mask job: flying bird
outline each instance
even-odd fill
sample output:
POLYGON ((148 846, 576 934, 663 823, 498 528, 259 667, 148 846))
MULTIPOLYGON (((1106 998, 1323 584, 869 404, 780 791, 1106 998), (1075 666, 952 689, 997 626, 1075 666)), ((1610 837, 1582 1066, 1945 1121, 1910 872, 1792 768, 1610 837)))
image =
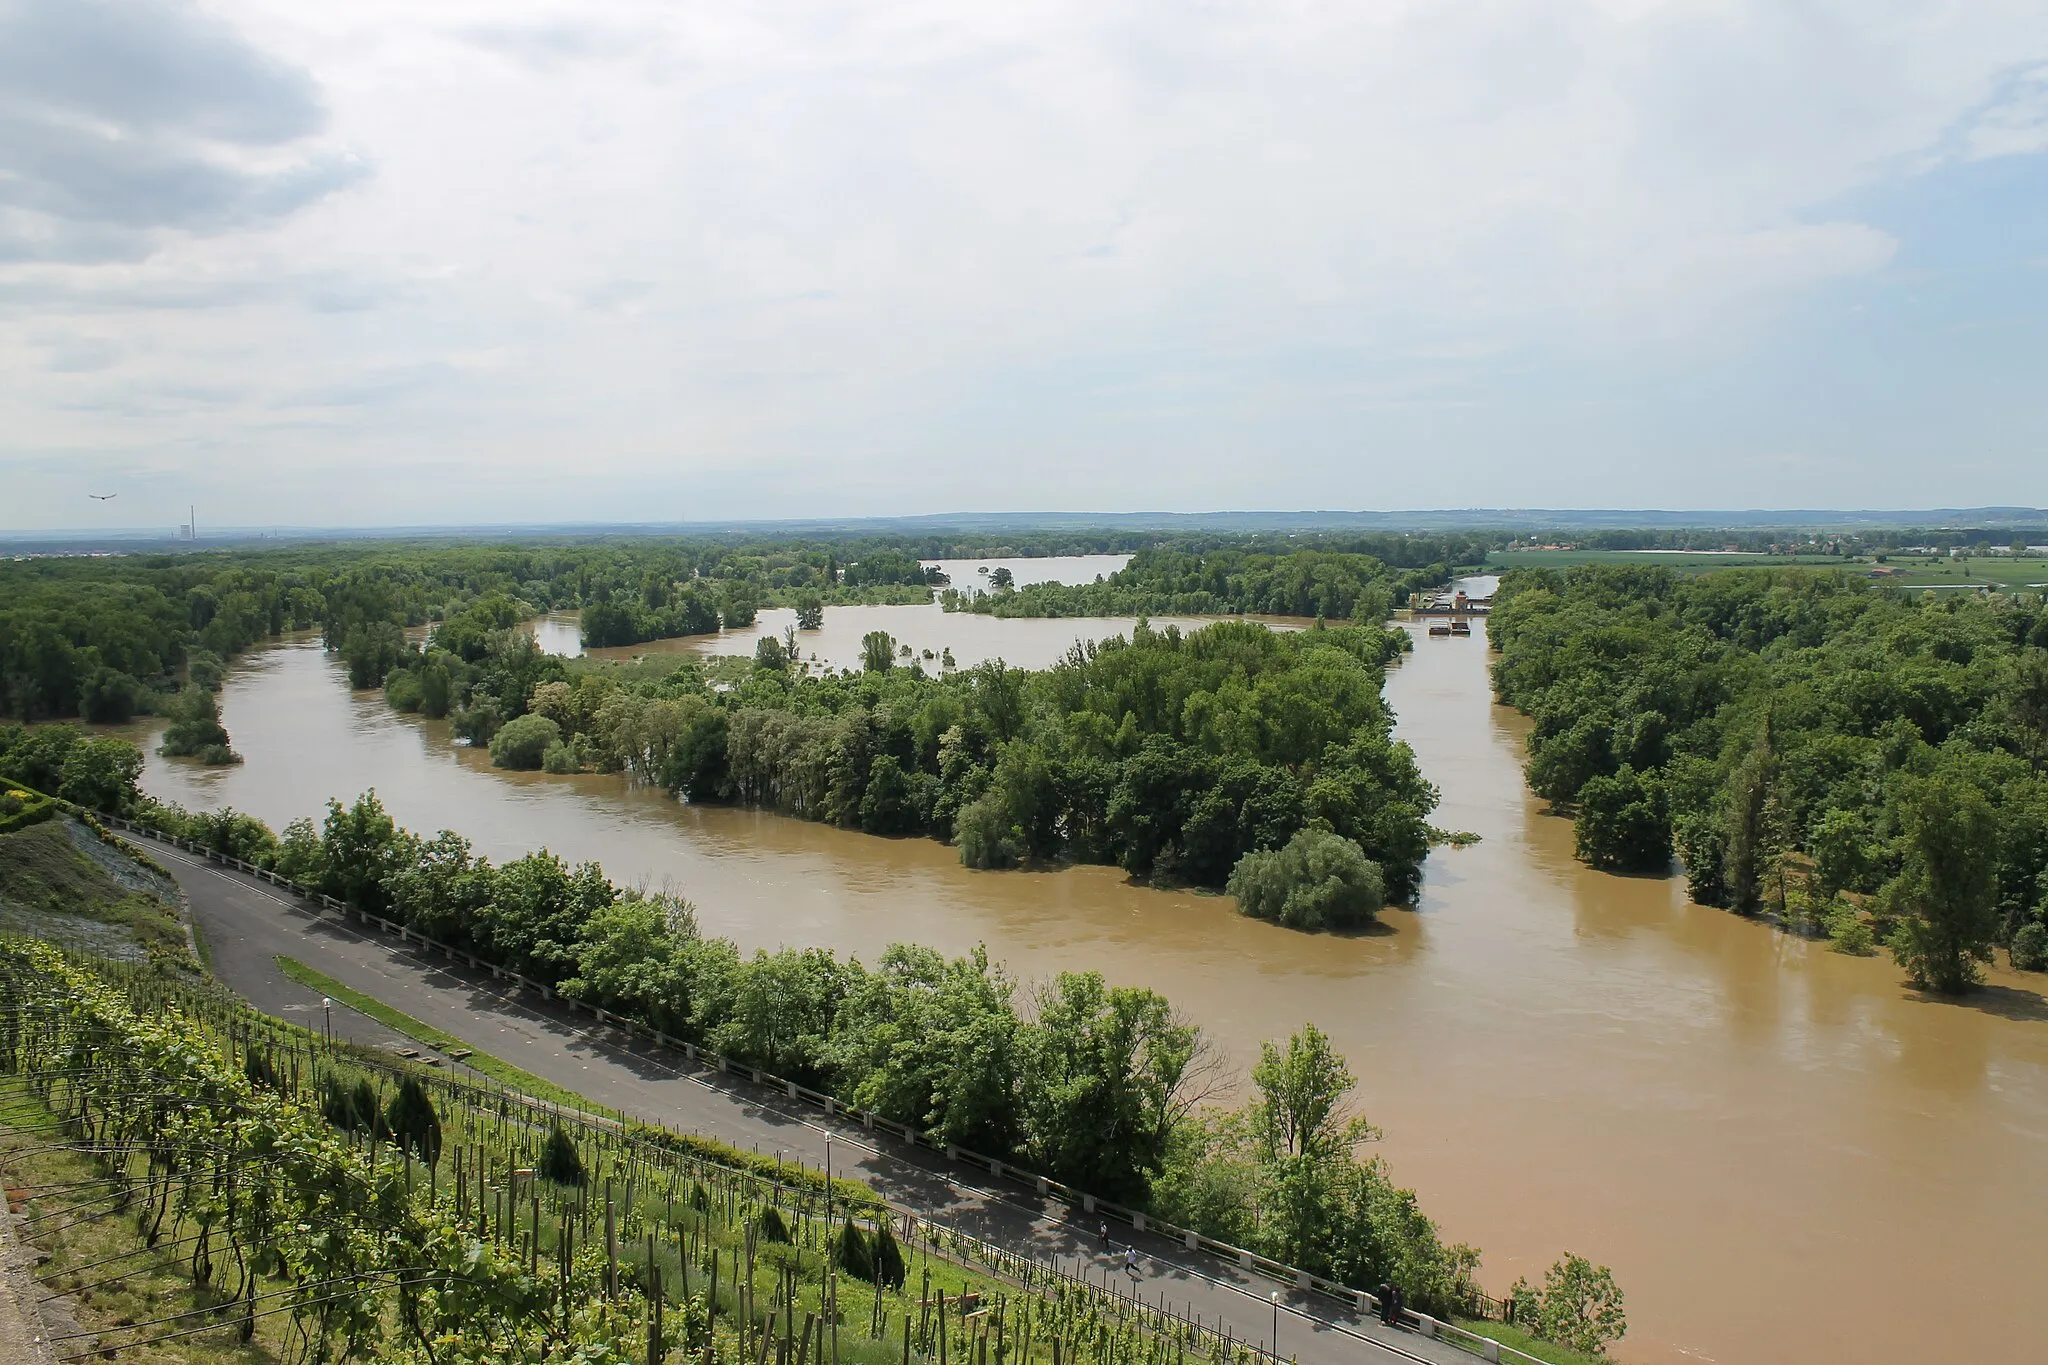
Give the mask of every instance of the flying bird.
POLYGON ((89 494, 89 498, 102 501, 109 500, 119 495, 117 493, 103 495, 89 494))

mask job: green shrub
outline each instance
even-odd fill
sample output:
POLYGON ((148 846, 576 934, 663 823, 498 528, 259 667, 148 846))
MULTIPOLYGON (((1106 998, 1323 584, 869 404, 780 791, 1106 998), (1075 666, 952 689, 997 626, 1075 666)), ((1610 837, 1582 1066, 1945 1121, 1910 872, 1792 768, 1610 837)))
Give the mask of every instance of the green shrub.
POLYGON ((543 753, 541 768, 549 774, 573 774, 582 770, 574 740, 551 743, 543 753))
POLYGON ((1519 1278, 1508 1294, 1515 1323, 1546 1340, 1575 1351, 1602 1356, 1608 1343, 1624 1336, 1627 1326, 1622 1294, 1607 1266, 1595 1267, 1587 1259, 1568 1252, 1548 1269, 1540 1292, 1519 1278))
POLYGON ((1597 869, 1636 872, 1661 872, 1667 869, 1673 856, 1673 838, 1664 791, 1655 777, 1624 765, 1615 774, 1591 777, 1579 788, 1574 823, 1576 856, 1597 869))
POLYGON ((406 713, 420 712, 424 703, 424 686, 420 673, 409 669, 401 669, 392 672, 385 681, 385 694, 387 702, 393 709, 406 713))
POLYGON ((187 676, 189 684, 209 692, 217 692, 220 688, 225 672, 225 666, 219 655, 207 649, 194 649, 187 654, 187 676))
POLYGON ((2015 969, 2029 971, 2048 971, 2048 925, 2037 922, 2025 925, 2015 934, 2010 947, 2011 964, 2015 969))
POLYGON ((867 1236, 857 1224, 849 1220, 843 1226, 835 1242, 834 1250, 839 1267, 849 1276, 871 1282, 874 1278, 874 1263, 871 1245, 867 1236))
POLYGON ((882 1288, 901 1290, 905 1283, 907 1271, 904 1259, 887 1218, 878 1223, 873 1239, 872 1256, 874 1275, 873 1282, 882 1288))
POLYGON ((166 756, 197 756, 206 763, 232 763, 240 761, 229 746, 229 737, 221 723, 217 701, 213 694, 197 686, 185 688, 172 703, 169 712, 172 722, 164 734, 160 752, 166 756))
POLYGON ((579 1187, 586 1183, 587 1177, 578 1148, 565 1130, 557 1124, 551 1131, 538 1163, 538 1171, 542 1177, 558 1184, 579 1187))
POLYGON ((553 720, 538 715, 525 715, 507 722, 490 738, 489 747, 493 766, 517 770, 534 770, 541 768, 548 748, 559 744, 562 738, 560 728, 553 720))
POLYGON ((792 1241, 791 1229, 776 1207, 770 1206, 762 1209, 757 1221, 757 1228, 762 1239, 767 1242, 787 1244, 792 1241))
POLYGON ((995 869, 1015 866, 1019 859, 1019 850, 1009 822, 994 794, 988 794, 960 808, 955 821, 955 836, 960 852, 960 862, 971 869, 995 869))
POLYGON ((438 1115, 421 1082, 416 1077, 406 1076, 392 1101, 386 1116, 393 1140, 431 1166, 438 1161, 442 1143, 442 1129, 438 1115))
POLYGON ((367 1078, 358 1080, 353 1092, 353 1106, 357 1131, 369 1132, 381 1137, 389 1137, 389 1132, 380 1109, 376 1092, 367 1078))
POLYGON ((280 1083, 274 1066, 267 1054, 252 1049, 244 1055, 244 1075, 251 1085, 275 1089, 280 1083))
POLYGON ((1845 902, 1838 901, 1825 917, 1824 924, 1835 951, 1851 955, 1866 956, 1875 952, 1876 942, 1875 935, 1858 910, 1845 902))
POLYGON ((9 784, 0 783, 0 834, 29 826, 50 818, 58 809, 57 804, 44 794, 9 784))
POLYGON ((340 1131, 356 1132, 367 1126, 357 1106, 354 1093, 338 1078, 330 1075, 322 1081, 320 1106, 323 1118, 340 1131))
POLYGON ((1356 928, 1373 921, 1385 901, 1385 884, 1381 867, 1366 857, 1358 844, 1325 829, 1312 828, 1299 831, 1282 850, 1248 852, 1238 862, 1226 886, 1244 915, 1311 930, 1356 928))

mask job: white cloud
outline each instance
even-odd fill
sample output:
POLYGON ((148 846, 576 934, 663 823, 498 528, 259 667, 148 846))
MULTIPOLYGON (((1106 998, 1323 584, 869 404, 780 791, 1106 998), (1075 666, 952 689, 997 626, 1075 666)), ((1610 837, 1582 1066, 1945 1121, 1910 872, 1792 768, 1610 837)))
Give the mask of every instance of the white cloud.
POLYGON ((216 233, 286 216, 358 178, 362 169, 353 159, 330 152, 303 153, 303 140, 318 132, 325 119, 310 79, 247 45, 229 27, 183 6, 142 0, 9 0, 0 6, 0 261, 98 261, 142 258, 170 232, 216 233))
POLYGON ((2032 154, 2048 150, 2048 65, 2017 74, 2000 96, 1971 123, 1964 136, 1968 154, 1975 159, 2032 154))
MULTIPOLYGON (((123 334, 117 355, 67 382, 121 388, 130 416, 54 408, 25 380, 0 378, 1 451, 135 449, 180 438, 178 387, 233 375, 238 399, 203 419, 218 462, 444 461, 547 478, 573 449, 577 468, 679 480, 767 471, 749 514, 789 494, 773 470, 950 503, 972 495, 970 448, 1043 449, 1091 474, 1111 455, 1199 477, 1255 438, 1278 406, 1316 404, 1332 449, 1362 408, 1476 401, 1455 382, 1560 346, 1615 353, 1727 345, 1818 284, 1883 270, 1897 246, 1882 228, 1843 216, 1840 200, 1941 159, 2039 150, 2048 14, 2037 2, 1882 0, 1789 7, 1760 0, 1475 0, 969 6, 930 0, 864 6, 785 0, 742 6, 607 0, 312 5, 220 0, 203 10, 133 0, 119 11, 154 23, 108 47, 119 60, 35 98, 96 113, 70 122, 43 114, 45 160, 0 151, 0 201, 69 226, 46 244, 24 225, 0 280, 0 328, 83 313, 123 334), (90 183, 45 168, 107 120, 146 131, 102 149, 90 183), (317 393, 341 395, 312 435, 275 435, 317 393)), ((40 23, 75 0, 0 0, 40 23)))

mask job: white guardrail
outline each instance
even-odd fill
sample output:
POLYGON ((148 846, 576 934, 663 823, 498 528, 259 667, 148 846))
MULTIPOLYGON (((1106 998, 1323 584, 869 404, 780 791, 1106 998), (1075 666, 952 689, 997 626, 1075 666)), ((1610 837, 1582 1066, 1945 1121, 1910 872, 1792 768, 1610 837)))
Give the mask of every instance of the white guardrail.
MULTIPOLYGON (((596 1022, 616 1032, 674 1050, 721 1073, 739 1076, 820 1108, 824 1114, 859 1122, 865 1131, 885 1133, 1030 1188, 1081 1213, 1115 1218, 1140 1232, 1150 1232, 1176 1242, 1186 1250, 1210 1253, 1245 1270, 1288 1286, 1335 1301, 1361 1313, 1378 1314, 1378 1297, 1169 1223, 1003 1161, 951 1144, 934 1141, 928 1134, 679 1039, 559 993, 549 987, 387 919, 370 914, 322 893, 312 892, 268 870, 121 817, 95 815, 113 826, 178 848, 290 892, 315 909, 332 912, 432 950, 538 994, 541 999, 592 1015, 596 1022)), ((1412 1310, 1403 1316, 1421 1336, 1442 1340, 1478 1355, 1482 1360, 1520 1365, 1546 1365, 1539 1359, 1489 1338, 1412 1310)))

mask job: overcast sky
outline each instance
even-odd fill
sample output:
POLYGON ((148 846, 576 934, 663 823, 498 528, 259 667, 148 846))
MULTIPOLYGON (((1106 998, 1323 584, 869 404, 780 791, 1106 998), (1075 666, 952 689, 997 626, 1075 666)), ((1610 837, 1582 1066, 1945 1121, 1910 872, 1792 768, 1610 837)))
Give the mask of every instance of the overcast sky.
POLYGON ((0 0, 0 527, 171 526, 193 502, 210 525, 344 525, 856 515, 954 510, 2048 504, 2048 5, 2039 0, 1524 0, 1191 3, 418 0, 0 0))

